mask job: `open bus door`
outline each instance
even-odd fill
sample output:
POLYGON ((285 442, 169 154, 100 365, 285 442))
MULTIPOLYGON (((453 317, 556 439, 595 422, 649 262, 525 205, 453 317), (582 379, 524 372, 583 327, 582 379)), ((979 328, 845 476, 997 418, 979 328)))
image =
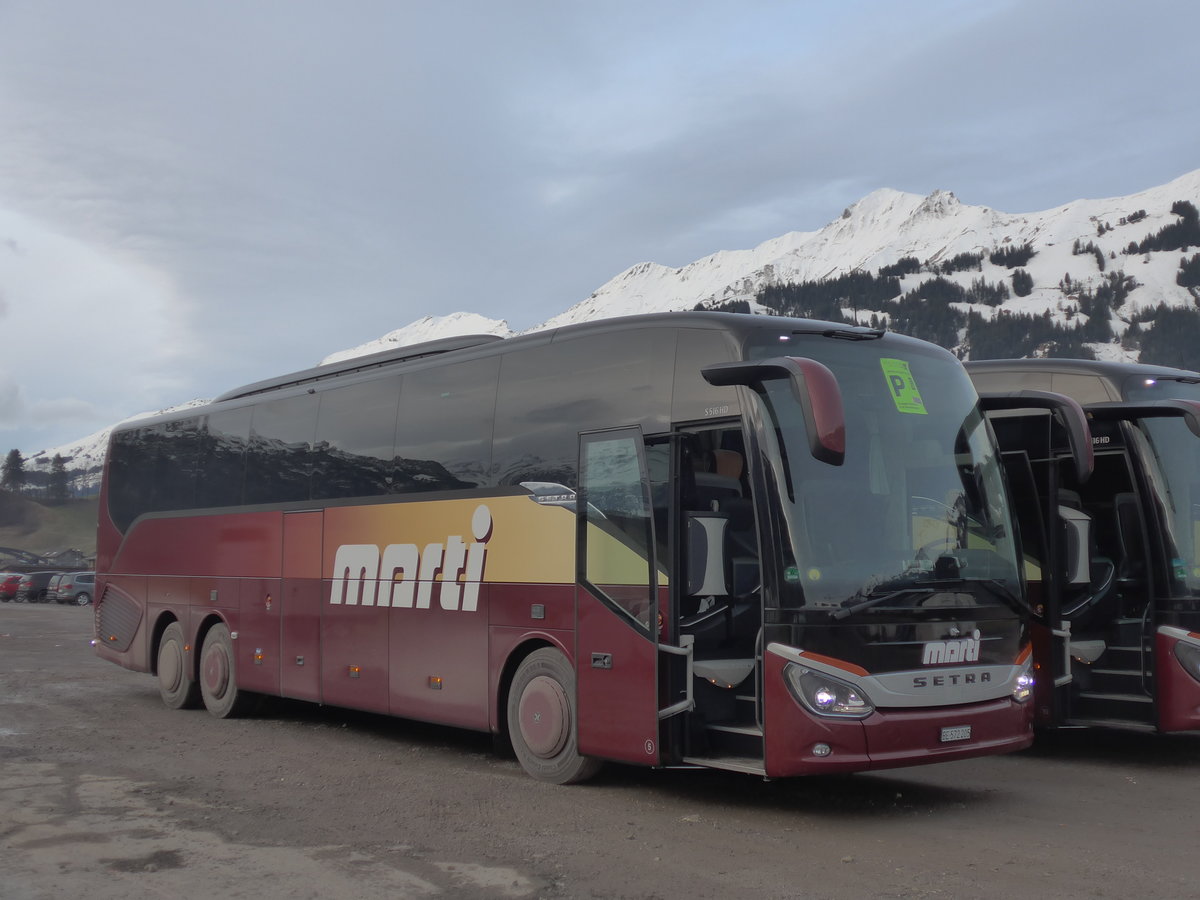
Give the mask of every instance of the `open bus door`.
POLYGON ((1065 607, 1065 589, 1086 587, 1089 579, 1087 548, 1090 523, 1086 515, 1064 500, 1058 460, 1070 459, 1073 470, 1072 484, 1088 481, 1095 465, 1090 432, 1083 408, 1071 398, 1047 392, 1022 390, 1005 393, 985 393, 980 396, 981 407, 987 412, 1000 447, 1013 510, 1020 532, 1027 598, 1034 613, 1032 624, 1035 666, 1035 720, 1042 725, 1059 724, 1070 716, 1071 654, 1071 624, 1065 607))
POLYGON ((583 755, 646 765, 659 765, 662 759, 659 741, 659 591, 666 585, 656 560, 653 512, 643 436, 638 427, 584 434, 580 438, 580 488, 577 505, 577 544, 576 669, 578 750, 583 755))

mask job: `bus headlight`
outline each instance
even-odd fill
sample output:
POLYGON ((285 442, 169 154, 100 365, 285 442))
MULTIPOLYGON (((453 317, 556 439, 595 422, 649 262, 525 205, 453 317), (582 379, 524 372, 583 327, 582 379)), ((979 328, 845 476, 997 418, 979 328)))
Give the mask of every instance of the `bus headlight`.
POLYGON ((823 673, 792 663, 785 668, 784 673, 789 688, 798 701, 809 710, 817 715, 855 718, 864 718, 874 712, 874 707, 864 693, 851 684, 823 673))
POLYGON ((1181 665, 1189 675, 1200 682, 1200 647, 1179 640, 1174 647, 1174 654, 1181 665))
POLYGON ((1019 702, 1023 703, 1029 700, 1033 695, 1033 690, 1035 683, 1035 679, 1031 668, 1031 664, 1028 660, 1021 669, 1015 680, 1012 692, 1013 699, 1019 702))

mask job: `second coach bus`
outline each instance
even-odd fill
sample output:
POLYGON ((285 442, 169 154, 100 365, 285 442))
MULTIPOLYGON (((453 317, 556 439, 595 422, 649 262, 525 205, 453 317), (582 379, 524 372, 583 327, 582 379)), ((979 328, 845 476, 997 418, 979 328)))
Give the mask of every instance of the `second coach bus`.
POLYGON ((1065 359, 1016 359, 967 363, 967 367, 980 392, 1053 391, 1079 401, 1088 418, 1095 455, 1094 473, 1085 481, 1078 478, 1060 428, 1044 415, 1031 411, 992 420, 1004 454, 1021 528, 1031 598, 1037 614, 1034 623, 1038 723, 1046 725, 1099 725, 1168 732, 1200 730, 1200 373, 1148 365, 1065 359))
POLYGON ((900 766, 1017 750, 1031 743, 1031 638, 999 455, 962 364, 934 345, 882 331, 796 319, 709 313, 679 313, 609 320, 510 338, 458 337, 324 366, 232 390, 207 406, 124 424, 112 436, 101 497, 94 641, 100 657, 155 675, 169 707, 205 706, 216 717, 236 715, 255 694, 275 695, 488 731, 508 739, 527 772, 551 783, 582 780, 604 759, 653 766, 715 767, 772 777, 900 766))

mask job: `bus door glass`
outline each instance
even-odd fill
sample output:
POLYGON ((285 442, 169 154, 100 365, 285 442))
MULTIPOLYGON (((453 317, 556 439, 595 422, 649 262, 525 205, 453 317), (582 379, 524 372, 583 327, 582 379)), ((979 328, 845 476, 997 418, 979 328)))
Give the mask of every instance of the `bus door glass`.
POLYGON ((1162 591, 1164 608, 1190 609, 1195 607, 1194 598, 1200 595, 1200 440, 1190 433, 1182 418, 1149 418, 1138 420, 1139 428, 1131 432, 1131 441, 1139 456, 1147 461, 1144 469, 1155 508, 1149 511, 1157 520, 1155 530, 1161 534, 1161 550, 1166 562, 1166 576, 1162 591))
POLYGON ((657 568, 649 483, 641 430, 633 428, 582 435, 580 451, 580 501, 577 505, 578 569, 576 651, 579 750, 581 754, 644 764, 659 762, 657 643, 659 586, 667 581, 657 568))

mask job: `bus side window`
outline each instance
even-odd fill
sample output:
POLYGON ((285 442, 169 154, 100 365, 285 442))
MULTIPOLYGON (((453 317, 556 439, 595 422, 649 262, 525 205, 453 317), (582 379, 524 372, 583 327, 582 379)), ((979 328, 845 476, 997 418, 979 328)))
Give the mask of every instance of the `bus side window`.
POLYGON ((404 376, 395 439, 395 480, 398 492, 418 492, 482 487, 492 482, 491 459, 499 358, 491 357, 408 373, 404 376))
POLYGON ((244 406, 239 408, 219 411, 209 414, 206 430, 201 439, 200 470, 197 486, 197 507, 225 507, 241 504, 246 450, 249 439, 249 431, 252 407, 244 406))
POLYGON ((312 498, 319 499, 383 495, 392 492, 394 482, 392 471, 397 410, 402 379, 398 377, 369 381, 324 391, 321 395, 313 457, 312 498))
POLYGON ((306 394, 263 402, 254 407, 246 463, 245 503, 274 503, 310 499, 310 456, 317 415, 317 394, 306 394))

